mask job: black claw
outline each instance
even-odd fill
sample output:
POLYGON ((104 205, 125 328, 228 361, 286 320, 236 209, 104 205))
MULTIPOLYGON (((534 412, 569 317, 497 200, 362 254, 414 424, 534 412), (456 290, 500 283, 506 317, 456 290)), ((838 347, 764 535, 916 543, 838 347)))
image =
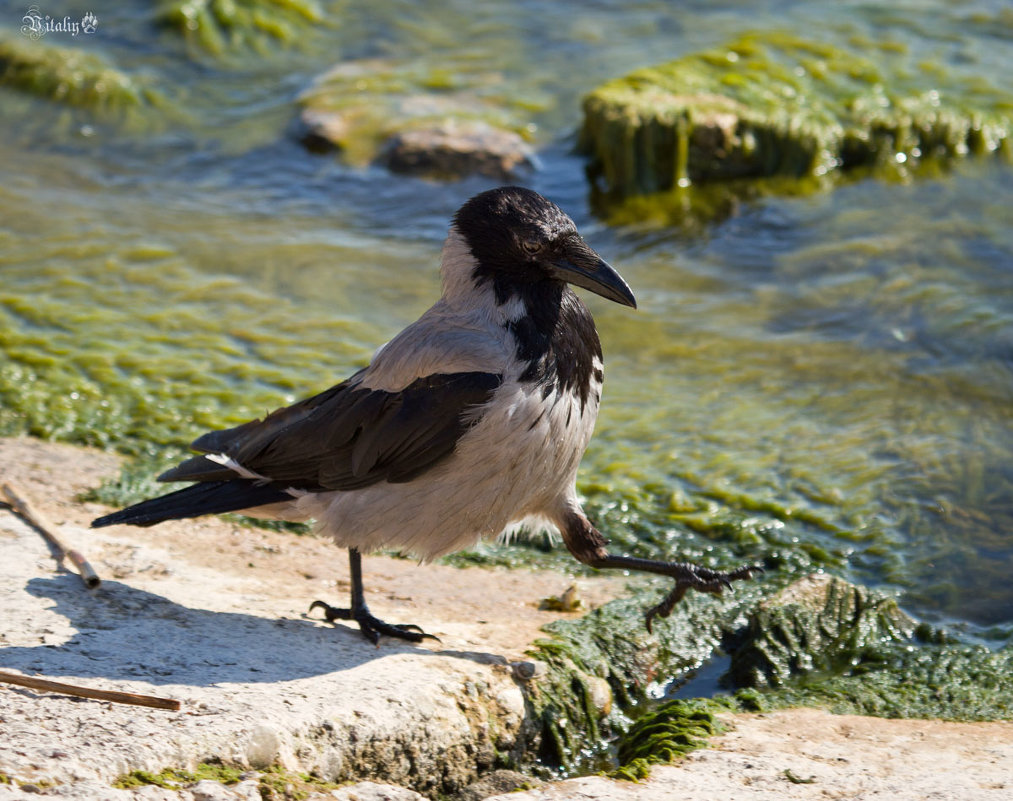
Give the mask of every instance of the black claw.
POLYGON ((337 620, 353 620, 359 625, 360 631, 364 637, 375 645, 379 643, 379 639, 381 635, 397 638, 416 643, 429 639, 441 642, 436 636, 425 633, 422 628, 414 624, 390 624, 373 616, 365 606, 357 609, 340 608, 332 606, 320 600, 315 600, 310 607, 310 612, 317 608, 323 609, 327 622, 333 622, 337 620))
POLYGON ((728 572, 721 572, 706 568, 680 564, 671 566, 679 569, 675 576, 675 587, 661 602, 647 610, 645 617, 647 631, 651 634, 654 617, 668 618, 676 606, 689 589, 694 589, 700 592, 719 594, 725 589, 731 590, 733 581, 748 579, 755 573, 765 572, 760 565, 747 565, 728 572))
POLYGON ((315 600, 311 605, 308 611, 308 614, 317 608, 321 608, 324 612, 325 618, 328 622, 333 622, 337 620, 353 620, 352 610, 345 608, 340 608, 332 606, 320 600, 315 600))

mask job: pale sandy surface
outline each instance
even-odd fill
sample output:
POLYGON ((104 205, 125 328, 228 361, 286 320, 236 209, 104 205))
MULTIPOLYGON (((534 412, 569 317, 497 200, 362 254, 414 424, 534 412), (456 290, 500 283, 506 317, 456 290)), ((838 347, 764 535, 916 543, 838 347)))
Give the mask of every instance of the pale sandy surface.
MULTIPOLYGON (((333 627, 303 616, 314 598, 344 603, 348 570, 343 554, 326 541, 245 528, 217 519, 169 523, 152 529, 120 527, 91 531, 86 523, 106 509, 74 500, 78 493, 117 470, 117 457, 80 448, 19 439, 0 441, 0 481, 14 481, 94 564, 105 584, 90 594, 73 575, 60 570, 40 537, 10 513, 0 508, 0 668, 91 686, 179 698, 184 709, 170 713, 38 693, 0 684, 0 772, 21 781, 54 781, 52 792, 66 798, 240 798, 239 790, 219 787, 221 792, 115 791, 107 784, 114 776, 135 768, 185 767, 214 756, 254 766, 276 760, 293 768, 339 775, 346 765, 374 758, 387 774, 366 777, 407 784, 414 771, 464 771, 509 745, 523 721, 523 696, 509 665, 557 614, 538 610, 538 599, 562 592, 572 580, 558 573, 449 568, 378 557, 365 559, 367 589, 374 612, 392 621, 416 622, 444 642, 420 648, 385 641, 375 649, 347 627, 333 627)), ((508 796, 513 799, 692 799, 782 798, 1013 799, 1013 723, 963 724, 839 717, 806 709, 740 718, 734 730, 678 767, 658 767, 648 782, 634 785, 590 777, 508 796), (809 783, 790 782, 785 771, 809 783)), ((583 596, 592 606, 623 593, 624 580, 580 581, 583 596)), ((0 799, 25 797, 25 791, 0 784, 0 799)))
POLYGON ((530 791, 495 797, 499 801, 560 801, 571 798, 586 801, 684 801, 808 799, 882 799, 886 801, 964 801, 1006 801, 1013 798, 1013 723, 958 723, 912 720, 888 720, 848 715, 832 715, 820 710, 796 709, 761 715, 735 715, 733 731, 715 740, 712 748, 694 752, 677 766, 656 766, 648 780, 637 784, 608 781, 596 777, 567 781, 530 791))

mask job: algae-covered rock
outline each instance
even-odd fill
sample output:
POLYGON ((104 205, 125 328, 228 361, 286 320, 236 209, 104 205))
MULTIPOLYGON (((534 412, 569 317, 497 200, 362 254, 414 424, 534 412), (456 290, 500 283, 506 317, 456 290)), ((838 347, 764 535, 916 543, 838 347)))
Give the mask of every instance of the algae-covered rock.
POLYGON ((859 662, 837 675, 823 675, 813 679, 802 678, 786 686, 769 691, 741 690, 734 697, 743 710, 756 711, 802 705, 823 707, 837 714, 860 714, 891 718, 933 718, 962 721, 977 721, 1013 719, 1013 686, 1008 679, 1013 673, 1013 646, 995 652, 983 646, 957 643, 912 645, 889 643, 878 648, 866 651, 859 662))
POLYGON ((690 674, 713 654, 725 637, 738 628, 746 611, 756 605, 762 595, 759 583, 737 586, 735 592, 720 596, 689 595, 680 602, 669 619, 656 622, 653 635, 644 626, 644 610, 657 601, 657 589, 607 604, 576 621, 558 621, 546 627, 552 638, 537 642, 533 655, 547 668, 542 675, 525 684, 533 721, 538 729, 531 742, 541 764, 569 770, 592 761, 605 740, 623 731, 629 724, 628 717, 666 686, 690 674))
POLYGON ((725 678, 738 687, 781 686, 794 677, 819 671, 830 671, 856 663, 865 651, 889 642, 899 642, 909 640, 917 624, 897 606, 895 600, 825 574, 815 574, 800 579, 761 603, 750 613, 748 625, 732 655, 732 665, 725 678))
POLYGON ((311 26, 323 22, 323 12, 314 0, 170 0, 162 3, 157 18, 165 26, 180 33, 190 43, 215 55, 238 49, 249 48, 266 52, 278 44, 291 44, 307 33, 311 26))
POLYGON ((337 148, 346 162, 359 166, 375 162, 395 170, 446 178, 478 173, 506 179, 532 166, 533 156, 525 138, 531 132, 531 104, 505 98, 500 75, 483 72, 470 63, 450 64, 436 71, 423 63, 368 59, 341 63, 317 78, 299 98, 304 143, 312 149, 337 148))
POLYGON ((673 755, 698 746, 703 733, 687 730, 698 726, 711 732, 715 725, 711 714, 716 708, 763 707, 763 694, 751 689, 741 700, 726 699, 722 704, 659 707, 660 717, 645 711, 658 696, 684 684, 698 668, 722 649, 731 655, 732 667, 722 679, 732 689, 797 683, 818 670, 821 677, 856 673, 858 664, 873 664, 883 647, 907 647, 915 624, 892 600, 834 577, 818 574, 784 585, 784 580, 772 575, 768 579, 735 586, 734 592, 719 596, 688 595, 676 607, 670 619, 657 622, 653 636, 643 627, 643 609, 655 601, 657 589, 607 604, 577 621, 558 621, 545 628, 553 638, 537 642, 533 654, 546 669, 525 685, 532 720, 539 729, 531 738, 541 764, 571 770, 576 765, 590 765, 606 739, 621 736, 627 750, 619 755, 627 778, 637 778, 652 762, 669 761, 673 755), (629 717, 649 716, 631 728, 629 717))
POLYGON ((861 167, 894 172, 926 160, 944 160, 1002 150, 1008 154, 1013 118, 1013 100, 981 83, 961 83, 929 65, 907 65, 897 46, 884 46, 875 61, 832 46, 785 35, 768 33, 749 35, 725 47, 694 54, 663 65, 636 71, 598 87, 585 98, 580 145, 592 158, 591 172, 602 178, 607 190, 619 196, 658 192, 707 182, 763 178, 818 179, 861 167))
POLYGON ((77 48, 57 46, 30 39, 0 35, 0 84, 4 85, 54 101, 101 112, 112 112, 159 102, 157 94, 126 73, 112 66, 98 55, 77 48))

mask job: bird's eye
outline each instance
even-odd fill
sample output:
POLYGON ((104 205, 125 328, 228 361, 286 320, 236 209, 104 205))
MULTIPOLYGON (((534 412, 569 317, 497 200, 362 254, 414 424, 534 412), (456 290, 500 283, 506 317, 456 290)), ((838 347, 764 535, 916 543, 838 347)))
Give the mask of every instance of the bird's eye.
POLYGON ((535 256, 539 254, 541 250, 541 243, 534 240, 522 240, 521 245, 523 249, 528 256, 535 256))

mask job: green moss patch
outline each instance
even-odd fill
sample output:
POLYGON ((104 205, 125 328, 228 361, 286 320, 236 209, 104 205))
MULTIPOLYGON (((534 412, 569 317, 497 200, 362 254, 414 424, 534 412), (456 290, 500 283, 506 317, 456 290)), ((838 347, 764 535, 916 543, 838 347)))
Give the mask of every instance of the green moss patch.
POLYGON ((226 785, 238 783, 242 772, 237 768, 215 763, 201 763, 192 772, 173 768, 167 768, 157 773, 141 770, 136 770, 116 778, 112 786, 122 790, 149 785, 175 790, 202 780, 214 780, 226 785))
POLYGON ((675 700, 664 703, 638 719, 619 740, 617 754, 620 767, 610 774, 615 778, 637 781, 648 776, 650 764, 670 763, 693 751, 706 746, 708 738, 725 730, 714 713, 715 703, 699 699, 689 700, 675 700))
POLYGON ((537 642, 530 655, 548 668, 543 676, 527 685, 531 713, 539 729, 534 742, 540 764, 568 772, 602 766, 607 759, 605 742, 622 733, 629 724, 628 716, 643 712, 654 689, 687 676, 709 658, 745 611, 758 603, 764 591, 758 582, 737 584, 736 592, 717 597, 690 594, 678 604, 669 620, 655 623, 653 635, 645 631, 644 611, 659 600, 660 587, 640 592, 635 597, 611 602, 580 619, 556 621, 545 628, 552 637, 537 642))
MULTIPOLYGON (((909 171, 916 165, 1002 151, 1008 154, 1013 120, 1013 101, 982 82, 958 81, 937 65, 908 63, 902 48, 884 42, 872 59, 844 49, 790 35, 767 32, 748 35, 721 48, 692 54, 662 65, 636 71, 598 87, 584 99, 580 146, 592 158, 592 171, 613 195, 623 197, 717 182, 785 178, 809 189, 845 172, 863 170, 887 176, 909 171)), ((722 205, 720 194, 701 197, 705 208, 722 205)))
MULTIPOLYGON (((211 780, 226 785, 236 784, 242 780, 243 771, 235 767, 214 762, 200 764, 192 771, 168 768, 156 773, 142 770, 136 770, 117 778, 111 786, 120 789, 129 789, 150 785, 172 790, 181 790, 202 780, 211 780)), ((301 801, 312 795, 337 789, 340 785, 322 780, 308 774, 287 771, 277 766, 272 766, 265 771, 249 774, 257 779, 260 796, 265 801, 301 801)))

